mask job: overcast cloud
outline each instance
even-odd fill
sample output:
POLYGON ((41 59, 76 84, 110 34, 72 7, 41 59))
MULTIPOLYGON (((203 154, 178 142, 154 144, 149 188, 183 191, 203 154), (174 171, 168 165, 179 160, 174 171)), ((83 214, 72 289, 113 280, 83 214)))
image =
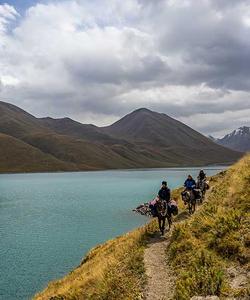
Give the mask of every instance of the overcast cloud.
POLYGON ((0 1, 0 99, 13 103, 38 116, 69 117, 85 123, 94 123, 98 125, 106 125, 116 120, 121 116, 139 107, 144 107, 169 114, 205 134, 220 136, 242 125, 250 125, 250 1, 218 0, 129 0, 123 1, 115 0, 35 1, 27 7, 22 6, 20 1, 5 1, 0 1))

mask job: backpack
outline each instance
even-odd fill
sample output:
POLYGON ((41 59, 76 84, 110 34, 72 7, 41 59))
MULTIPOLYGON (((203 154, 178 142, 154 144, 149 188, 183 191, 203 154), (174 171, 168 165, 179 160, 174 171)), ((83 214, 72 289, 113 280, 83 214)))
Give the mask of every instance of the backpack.
POLYGON ((155 198, 151 201, 149 202, 149 206, 151 213, 152 217, 157 217, 156 202, 158 198, 157 197, 155 198))
POLYGON ((176 216, 178 213, 178 207, 176 201, 172 200, 171 200, 169 204, 170 204, 171 212, 172 214, 176 216))

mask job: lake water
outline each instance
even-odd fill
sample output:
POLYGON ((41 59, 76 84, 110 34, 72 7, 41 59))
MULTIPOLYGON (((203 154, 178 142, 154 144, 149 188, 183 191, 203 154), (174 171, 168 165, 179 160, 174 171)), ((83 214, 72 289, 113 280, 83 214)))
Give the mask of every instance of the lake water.
MULTIPOLYGON (((29 299, 38 291, 45 287, 49 281, 61 277, 78 265, 83 257, 89 249, 98 244, 146 223, 148 218, 133 213, 132 209, 141 203, 152 199, 158 191, 162 180, 167 179, 171 189, 181 185, 189 172, 196 177, 198 169, 194 168, 173 168, 169 169, 125 170, 70 173, 18 174, 0 175, 0 299, 6 300, 29 299)), ((226 167, 217 166, 205 168, 207 175, 213 175, 226 167)))

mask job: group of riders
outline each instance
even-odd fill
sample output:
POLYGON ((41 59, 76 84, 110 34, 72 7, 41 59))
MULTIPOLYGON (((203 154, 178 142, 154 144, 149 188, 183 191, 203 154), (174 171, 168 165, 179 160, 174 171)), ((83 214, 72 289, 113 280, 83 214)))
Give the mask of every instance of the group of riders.
MULTIPOLYGON (((178 211, 176 202, 171 199, 171 192, 167 185, 167 181, 163 181, 161 188, 159 191, 156 199, 154 205, 150 205, 153 210, 153 215, 158 217, 160 230, 164 235, 165 224, 165 220, 168 219, 169 227, 171 226, 172 218, 171 219, 172 214, 177 214, 178 211)), ((195 210, 196 203, 198 200, 201 204, 205 195, 206 190, 209 188, 207 178, 205 172, 201 169, 198 175, 196 182, 191 175, 188 175, 187 179, 185 180, 184 185, 185 189, 181 192, 181 196, 183 201, 185 205, 188 205, 189 213, 192 214, 195 210)))

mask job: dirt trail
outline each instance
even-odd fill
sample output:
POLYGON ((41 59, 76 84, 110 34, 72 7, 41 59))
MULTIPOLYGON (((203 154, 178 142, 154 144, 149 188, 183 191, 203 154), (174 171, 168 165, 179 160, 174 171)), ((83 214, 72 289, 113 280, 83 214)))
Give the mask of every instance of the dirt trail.
POLYGON ((146 288, 145 287, 144 298, 147 300, 160 300, 171 299, 173 295, 174 289, 174 282, 175 282, 173 274, 171 270, 167 265, 166 255, 165 250, 168 245, 169 241, 169 232, 163 237, 161 237, 160 234, 154 237, 149 241, 148 248, 145 249, 144 260, 145 265, 146 269, 146 273, 148 280, 146 288))
MULTIPOLYGON (((150 239, 144 253, 144 263, 146 271, 147 280, 147 284, 144 291, 144 300, 167 300, 172 299, 174 295, 175 285, 175 280, 174 273, 171 269, 167 260, 166 249, 169 243, 172 230, 169 231, 166 231, 165 235, 161 237, 160 233, 156 233, 155 236, 150 239)), ((186 220, 189 215, 185 210, 177 216, 173 225, 172 226, 185 220, 186 220)))

